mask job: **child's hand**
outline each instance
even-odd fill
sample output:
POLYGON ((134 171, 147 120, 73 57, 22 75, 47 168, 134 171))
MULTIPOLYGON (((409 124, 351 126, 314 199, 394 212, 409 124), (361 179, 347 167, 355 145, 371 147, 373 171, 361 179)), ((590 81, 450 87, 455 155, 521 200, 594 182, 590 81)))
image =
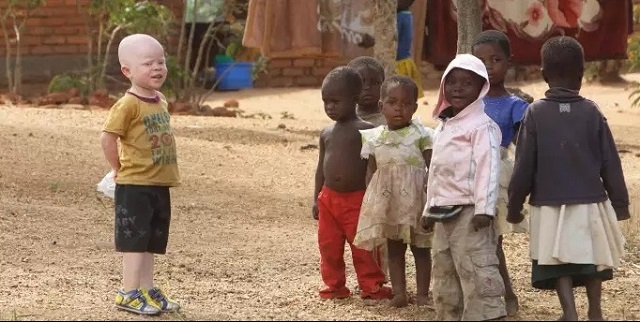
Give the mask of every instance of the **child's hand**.
POLYGON ((494 218, 490 216, 485 214, 478 214, 474 216, 474 217, 471 221, 471 223, 475 231, 477 231, 490 225, 493 219, 494 218))
POLYGON ((317 202, 313 204, 312 211, 312 217, 316 220, 320 219, 319 218, 319 212, 317 202))
POLYGON ((420 222, 421 225, 424 230, 428 232, 432 231, 434 227, 435 223, 433 220, 428 217, 424 216, 422 216, 420 222))
POLYGON ((524 219, 524 215, 520 212, 515 215, 513 215, 509 214, 506 219, 508 223, 515 224, 521 223, 524 219))

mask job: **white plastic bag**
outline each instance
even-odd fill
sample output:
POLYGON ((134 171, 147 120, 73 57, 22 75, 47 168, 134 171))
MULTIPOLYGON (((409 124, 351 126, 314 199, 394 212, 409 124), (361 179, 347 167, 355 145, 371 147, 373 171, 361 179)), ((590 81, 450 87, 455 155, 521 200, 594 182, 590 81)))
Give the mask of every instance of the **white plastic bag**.
POLYGON ((112 170, 107 174, 105 176, 97 185, 97 191, 104 193, 106 196, 113 199, 114 197, 116 184, 114 179, 115 173, 116 172, 112 170))

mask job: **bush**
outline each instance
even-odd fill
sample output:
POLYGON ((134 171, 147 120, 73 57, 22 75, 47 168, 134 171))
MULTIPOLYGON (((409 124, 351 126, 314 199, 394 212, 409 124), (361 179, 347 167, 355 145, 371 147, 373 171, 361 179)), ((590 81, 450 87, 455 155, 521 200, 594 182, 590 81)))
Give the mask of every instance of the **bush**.
POLYGON ((90 90, 86 76, 82 76, 70 73, 64 73, 66 74, 55 75, 49 83, 48 90, 49 93, 62 92, 67 92, 73 88, 77 88, 81 96, 85 96, 89 95, 90 90))

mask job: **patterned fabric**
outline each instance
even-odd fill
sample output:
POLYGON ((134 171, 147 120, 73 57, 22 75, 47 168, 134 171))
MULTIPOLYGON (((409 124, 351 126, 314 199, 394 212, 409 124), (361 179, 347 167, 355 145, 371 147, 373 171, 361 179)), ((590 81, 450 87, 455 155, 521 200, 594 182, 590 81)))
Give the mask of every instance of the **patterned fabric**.
MULTIPOLYGON (((478 0, 481 6, 483 30, 500 30, 509 36, 514 62, 519 65, 540 65, 540 50, 545 40, 553 36, 564 35, 575 38, 583 45, 586 61, 613 59, 627 59, 627 37, 633 33, 633 10, 632 1, 588 0, 478 0)), ((439 1, 428 1, 427 17, 430 42, 427 43, 430 62, 436 65, 445 65, 456 56, 457 48, 457 15, 456 0, 443 0, 439 1)))
POLYGON ((364 158, 375 157, 377 168, 369 184, 363 201, 354 244, 360 248, 371 250, 384 243, 388 239, 401 240, 406 243, 421 247, 431 247, 431 234, 424 232, 419 223, 420 218, 426 199, 424 191, 424 185, 426 181, 425 163, 422 152, 431 148, 432 140, 432 131, 426 128, 416 119, 407 127, 394 131, 389 130, 387 126, 382 126, 367 130, 361 130, 363 141, 363 147, 360 155, 364 158))

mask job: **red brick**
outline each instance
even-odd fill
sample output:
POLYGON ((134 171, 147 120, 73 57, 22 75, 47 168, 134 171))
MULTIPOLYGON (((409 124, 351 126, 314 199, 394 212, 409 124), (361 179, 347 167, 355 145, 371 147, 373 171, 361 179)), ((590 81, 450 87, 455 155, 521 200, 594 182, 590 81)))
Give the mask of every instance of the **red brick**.
POLYGON ((282 75, 287 76, 300 76, 304 75, 304 69, 302 68, 284 68, 282 71, 282 75))
POLYGON ((41 45, 39 46, 34 46, 30 48, 29 48, 28 52, 31 54, 36 55, 42 55, 49 54, 53 53, 53 50, 51 46, 47 46, 41 45))
POLYGON ((320 67, 324 66, 324 59, 316 59, 315 64, 315 66, 320 67))
POLYGON ((296 67, 313 67, 315 64, 315 59, 311 58, 298 58, 293 61, 293 66, 296 67))
POLYGON ((262 88, 269 87, 269 82, 270 80, 265 77, 260 77, 255 80, 254 81, 253 86, 256 88, 262 88))
MULTIPOLYGON (((57 33, 61 32, 59 30, 55 30, 51 28, 45 27, 34 27, 27 29, 25 34, 28 35, 49 35, 55 33, 53 32, 57 33)), ((61 29, 63 28, 58 28, 61 29)))
POLYGON ((54 27, 63 26, 67 25, 67 26, 71 24, 72 23, 69 23, 67 19, 58 17, 51 17, 44 20, 43 24, 47 26, 54 27))
POLYGON ((42 44, 49 45, 65 44, 65 37, 61 36, 51 36, 47 37, 44 37, 42 41, 42 44))
POLYGON ((84 28, 74 27, 59 27, 59 28, 52 29, 54 28, 48 28, 49 30, 54 31, 56 35, 79 35, 86 34, 86 32, 84 28))
POLYGON ((269 62, 269 67, 272 68, 280 68, 291 67, 292 65, 292 60, 290 59, 271 59, 269 62))
POLYGON ((290 87, 293 85, 293 81, 294 81, 292 77, 287 77, 281 76, 283 77, 275 77, 270 79, 269 84, 270 86, 275 87, 290 87))
POLYGON ((47 5, 47 7, 43 9, 48 17, 57 17, 55 18, 64 17, 75 16, 79 14, 78 9, 74 6, 68 6, 49 8, 47 5))
POLYGON ((78 52, 78 47, 74 45, 60 45, 62 46, 57 46, 53 47, 54 51, 54 53, 67 54, 79 53, 78 52))
POLYGON ((342 66, 348 64, 348 61, 347 61, 340 59, 335 59, 329 58, 324 60, 324 66, 335 68, 335 67, 342 66))
POLYGON ((311 76, 305 76, 303 77, 299 77, 295 78, 294 83, 295 85, 300 86, 316 86, 320 85, 322 81, 315 77, 311 76))
POLYGON ((268 75, 271 76, 281 76, 282 74, 282 69, 278 69, 280 68, 276 69, 269 69, 268 71, 268 75))
POLYGON ((65 0, 65 5, 71 5, 75 6, 77 1, 81 6, 83 6, 84 7, 88 5, 90 1, 91 0, 65 0))
POLYGON ((312 73, 314 76, 323 77, 323 78, 334 68, 329 67, 317 67, 313 69, 312 73))
MULTIPOLYGON (((64 7, 68 4, 64 3, 67 1, 65 0, 47 0, 44 6, 45 7, 48 9, 54 7, 64 7)), ((75 0, 74 0, 73 4, 75 8, 75 0)))
POLYGON ((26 25, 27 27, 38 26, 48 26, 48 24, 44 22, 49 19, 43 18, 31 18, 26 21, 26 25))
POLYGON ((81 35, 83 36, 77 35, 79 36, 67 36, 66 39, 66 43, 69 44, 87 44, 89 41, 89 37, 87 36, 81 35))
POLYGON ((22 38, 21 43, 22 46, 39 45, 44 45, 43 40, 49 37, 34 36, 26 37, 26 36, 22 38))

